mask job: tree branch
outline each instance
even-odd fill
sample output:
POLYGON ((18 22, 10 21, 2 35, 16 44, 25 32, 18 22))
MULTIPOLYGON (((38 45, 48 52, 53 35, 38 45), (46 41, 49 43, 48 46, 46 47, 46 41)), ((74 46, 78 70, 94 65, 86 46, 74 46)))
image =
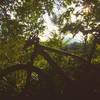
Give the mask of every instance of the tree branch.
POLYGON ((59 53, 57 54, 61 54, 65 56, 70 56, 75 59, 78 59, 76 60, 83 62, 84 63, 88 62, 86 60, 81 57, 75 55, 67 52, 63 50, 56 49, 44 46, 41 46, 42 48, 49 51, 59 53))

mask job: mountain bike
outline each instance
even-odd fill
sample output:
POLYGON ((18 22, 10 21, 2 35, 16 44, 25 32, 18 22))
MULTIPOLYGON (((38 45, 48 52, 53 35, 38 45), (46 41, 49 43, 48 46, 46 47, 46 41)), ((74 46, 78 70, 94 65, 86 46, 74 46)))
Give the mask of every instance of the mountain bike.
MULTIPOLYGON (((56 100, 56 93, 55 91, 53 82, 49 74, 44 71, 36 66, 33 65, 35 58, 39 55, 43 56, 44 58, 55 71, 61 76, 62 80, 66 81, 65 82, 70 84, 70 82, 72 82, 62 69, 57 62, 56 63, 50 55, 49 55, 47 51, 52 52, 54 52, 64 56, 70 56, 80 62, 84 64, 86 63, 86 60, 81 57, 77 56, 73 54, 71 54, 63 50, 59 49, 57 49, 41 45, 39 39, 39 37, 34 35, 35 36, 30 37, 26 42, 24 48, 24 50, 33 45, 34 45, 34 51, 33 49, 32 54, 30 58, 30 61, 26 63, 19 63, 11 66, 6 69, 5 68, 2 72, 1 70, 0 77, 0 82, 4 84, 7 84, 4 86, 0 86, 6 88, 6 87, 8 83, 9 86, 10 82, 9 83, 10 78, 9 77, 15 73, 17 73, 19 71, 24 71, 24 75, 26 75, 24 86, 20 89, 18 90, 20 90, 20 94, 17 95, 16 98, 14 98, 15 96, 13 93, 10 99, 15 100, 13 99, 18 100, 19 100, 19 98, 23 97, 26 99, 24 100, 29 100, 29 98, 30 96, 35 98, 33 99, 37 100, 43 98, 43 100, 56 100), (41 89, 41 93, 39 94, 34 94, 36 95, 30 94, 33 92, 29 90, 33 89, 32 88, 32 81, 36 83, 36 84, 34 85, 36 86, 37 83, 39 85, 42 87, 43 88, 39 88, 41 89), (37 77, 34 78, 34 73, 37 74, 37 77), (43 87, 41 85, 45 84, 45 87, 43 87)), ((6 94, 7 95, 2 95, 3 91, 1 88, 0 93, 1 91, 0 97, 4 99, 1 100, 5 100, 9 98, 9 95, 6 93, 8 93, 6 89, 5 90, 4 94, 6 94)), ((10 87, 10 91, 13 86, 12 85, 8 87, 10 87)), ((15 89, 11 90, 14 91, 14 90, 15 89)), ((31 100, 31 98, 30 99, 31 100)))

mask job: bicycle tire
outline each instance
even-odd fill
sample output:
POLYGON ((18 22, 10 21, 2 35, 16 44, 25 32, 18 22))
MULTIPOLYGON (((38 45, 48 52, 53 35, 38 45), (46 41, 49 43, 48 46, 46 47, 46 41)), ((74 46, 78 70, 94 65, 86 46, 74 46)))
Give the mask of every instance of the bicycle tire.
MULTIPOLYGON (((54 88, 50 78, 49 75, 48 75, 42 70, 34 66, 31 66, 30 69, 33 73, 34 72, 44 79, 46 83, 48 90, 49 91, 50 91, 48 94, 47 98, 46 99, 48 98, 48 100, 51 98, 51 95, 54 99, 54 95, 53 91, 54 93, 54 88), (50 95, 50 93, 51 93, 51 94, 50 95)), ((27 73, 29 70, 29 65, 25 64, 18 64, 14 65, 8 68, 3 70, 0 74, 0 80, 5 76, 13 72, 20 70, 25 70, 27 73)), ((16 99, 19 100, 19 99, 20 98, 16 99)), ((28 100, 30 98, 27 99, 28 100)), ((8 97, 7 98, 8 100, 8 97)), ((11 98, 10 97, 10 99, 11 99, 11 98)), ((26 100, 26 97, 25 99, 26 100)), ((14 100, 14 99, 13 98, 13 100, 14 100)))

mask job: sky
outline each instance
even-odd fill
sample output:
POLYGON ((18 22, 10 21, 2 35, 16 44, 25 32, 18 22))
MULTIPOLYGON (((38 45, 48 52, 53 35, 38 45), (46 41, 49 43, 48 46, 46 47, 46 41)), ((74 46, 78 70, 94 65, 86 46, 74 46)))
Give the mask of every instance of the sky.
MULTIPOLYGON (((45 23, 43 24, 47 27, 46 28, 44 32, 44 34, 39 36, 41 40, 41 41, 45 41, 49 38, 51 33, 53 32, 60 33, 58 31, 58 27, 51 21, 49 16, 46 12, 43 16, 45 23)), ((82 42, 83 41, 83 37, 82 33, 78 33, 73 39, 73 35, 71 34, 69 34, 65 36, 65 40, 69 40, 70 38, 71 42, 82 42)), ((64 12, 67 11, 65 10, 67 9, 60 6, 60 8, 58 3, 58 6, 56 5, 55 4, 53 10, 56 14, 57 15, 59 16, 60 15, 64 12)), ((72 22, 75 22, 77 19, 73 14, 71 17, 72 22)), ((76 12, 80 10, 82 8, 77 8, 79 7, 75 8, 75 10, 76 12)), ((13 19, 13 14, 11 14, 12 16, 13 19)), ((72 5, 73 7, 76 5, 72 5)))
MULTIPOLYGON (((47 15, 49 14, 46 14, 42 17, 44 17, 45 21, 46 28, 43 35, 41 36, 40 37, 41 41, 45 41, 49 38, 51 33, 53 32, 60 33, 58 31, 58 27, 53 23, 52 22, 50 19, 51 18, 47 15)), ((65 36, 65 40, 66 40, 70 39, 72 43, 73 42, 82 42, 83 41, 83 37, 82 33, 78 33, 73 39, 73 35, 71 34, 69 34, 65 36)), ((72 18, 72 22, 75 22, 76 21, 76 17, 74 16, 72 16, 71 20, 72 18)))
MULTIPOLYGON (((51 21, 49 16, 46 12, 46 15, 45 13, 43 17, 45 21, 45 24, 46 28, 43 35, 41 36, 40 37, 41 41, 45 41, 49 38, 51 33, 53 32, 60 33, 58 31, 58 27, 51 21)), ((65 36, 65 40, 69 40, 70 38, 71 42, 82 42, 83 41, 83 37, 82 33, 78 33, 73 39, 73 35, 71 34, 69 34, 65 36)), ((60 7, 60 9, 55 5, 53 11, 54 9, 54 13, 55 11, 56 15, 60 16, 59 15, 66 11, 66 9, 62 7, 60 7)), ((72 22, 75 22, 77 20, 76 16, 72 15, 71 18, 72 22)), ((82 9, 78 7, 76 9, 75 7, 75 12, 79 11, 82 9)), ((74 6, 73 4, 72 6, 74 6)))

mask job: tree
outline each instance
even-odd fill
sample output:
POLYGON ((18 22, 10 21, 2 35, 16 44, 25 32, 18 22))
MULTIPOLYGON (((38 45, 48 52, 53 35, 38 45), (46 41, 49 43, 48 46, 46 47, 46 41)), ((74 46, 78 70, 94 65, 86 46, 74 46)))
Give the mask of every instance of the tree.
MULTIPOLYGON (((65 73, 68 77, 70 81, 69 83, 68 83, 60 79, 65 79, 62 77, 59 78, 60 75, 57 75, 56 70, 54 73, 52 69, 47 69, 49 66, 45 60, 40 56, 37 58, 35 63, 39 68, 44 69, 47 73, 51 74, 53 81, 54 81, 57 92, 59 94, 58 99, 61 97, 61 98, 75 96, 80 95, 78 96, 83 96, 83 94, 87 96, 91 96, 91 94, 95 95, 100 94, 100 86, 98 85, 99 81, 99 72, 98 67, 100 64, 100 58, 99 54, 100 50, 100 18, 99 20, 100 15, 99 11, 100 9, 99 4, 100 6, 100 0, 37 0, 4 0, 0 0, 0 69, 5 69, 5 68, 17 63, 26 63, 31 59, 27 59, 32 55, 32 51, 34 48, 34 46, 31 46, 30 48, 23 50, 23 46, 24 47, 26 42, 33 36, 44 34, 45 27, 44 22, 45 24, 45 20, 43 17, 44 14, 48 14, 51 19, 52 23, 58 27, 58 33, 53 32, 52 37, 43 43, 43 42, 40 43, 48 46, 48 45, 55 48, 60 48, 60 49, 68 51, 77 55, 76 57, 80 56, 80 58, 84 58, 86 62, 84 63, 78 62, 80 61, 71 57, 64 57, 60 55, 53 53, 49 53, 55 60, 58 64, 61 64, 61 68, 63 69, 65 73), (73 34, 73 38, 76 34, 82 33, 84 37, 84 39, 83 43, 77 45, 77 43, 69 44, 65 44, 64 36, 69 33, 73 34), (73 22, 72 17, 76 18, 73 22), (43 66, 46 65, 46 67, 43 66), (88 66, 90 65, 91 67, 88 66), (80 90, 82 89, 83 91, 80 90), (87 93, 89 92, 90 94, 87 93)), ((22 71, 21 71, 17 73, 15 74, 20 77, 14 78, 14 73, 10 79, 11 80, 13 85, 16 87, 16 83, 17 84, 19 89, 21 85, 25 84, 25 79, 27 75, 22 71), (22 76, 23 77, 25 78, 21 80, 22 76)), ((41 87, 37 86, 37 82, 35 81, 35 89, 41 87)), ((6 88, 2 86, 5 82, 1 83, 1 87, 6 88)), ((33 77, 37 75, 33 73, 33 77)))

